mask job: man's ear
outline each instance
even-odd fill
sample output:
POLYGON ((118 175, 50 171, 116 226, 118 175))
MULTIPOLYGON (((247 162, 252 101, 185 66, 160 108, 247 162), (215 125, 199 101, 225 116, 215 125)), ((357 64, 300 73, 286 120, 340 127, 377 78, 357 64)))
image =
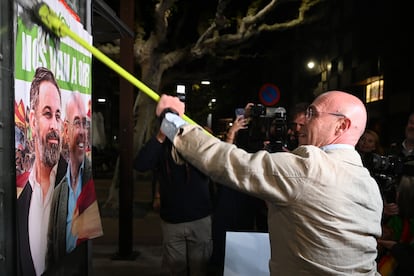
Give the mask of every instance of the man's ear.
POLYGON ((31 109, 29 115, 29 125, 31 129, 33 137, 34 137, 36 132, 34 131, 37 123, 35 115, 35 111, 31 109))
POLYGON ((68 141, 69 135, 68 133, 69 129, 69 122, 66 120, 64 120, 63 127, 63 136, 65 137, 66 141, 68 141))
POLYGON ((336 131, 337 134, 341 134, 346 131, 351 127, 351 122, 349 118, 341 118, 340 121, 337 126, 336 131))

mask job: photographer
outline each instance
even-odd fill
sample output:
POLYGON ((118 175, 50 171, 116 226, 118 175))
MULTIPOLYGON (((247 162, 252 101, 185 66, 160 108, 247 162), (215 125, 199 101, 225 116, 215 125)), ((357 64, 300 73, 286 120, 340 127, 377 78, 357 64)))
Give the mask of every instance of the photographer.
MULTIPOLYGON (((409 114, 407 122, 405 128, 405 137, 403 141, 399 143, 392 143, 387 153, 392 156, 398 156, 401 158, 402 162, 409 166, 410 162, 414 161, 414 112, 409 114)), ((396 214, 398 212, 398 208, 395 204, 391 203, 392 204, 384 204, 384 215, 388 216, 396 214)))
POLYGON ((370 172, 377 182, 384 200, 384 208, 383 212, 385 217, 398 213, 398 207, 396 203, 396 191, 401 175, 404 162, 401 158, 395 155, 384 155, 384 151, 381 145, 379 137, 375 131, 368 129, 366 129, 355 147, 361 156, 363 164, 370 172))
POLYGON ((298 103, 290 110, 288 118, 289 121, 287 133, 287 141, 288 145, 287 150, 294 150, 297 146, 302 145, 305 143, 303 135, 300 134, 301 128, 305 125, 306 121, 306 111, 310 103, 304 102, 300 102, 302 103, 298 103))
POLYGON ((248 126, 250 108, 255 104, 252 103, 248 103, 244 109, 240 108, 236 109, 236 117, 231 126, 227 131, 225 139, 225 141, 232 144, 237 142, 237 141, 236 137, 239 131, 242 130, 247 129, 247 124, 248 126))
POLYGON ((406 169, 406 171, 411 171, 410 175, 403 175, 399 184, 397 196, 397 201, 399 209, 398 213, 393 215, 388 218, 387 223, 383 225, 383 235, 378 241, 379 250, 378 267, 378 271, 384 276, 391 275, 395 276, 414 275, 414 266, 412 262, 414 258, 414 246, 413 242, 414 232, 414 178, 413 174, 414 170, 414 166, 412 164, 411 167, 406 169))
POLYGON ((250 106, 250 115, 249 126, 246 138, 244 140, 246 144, 241 147, 253 153, 263 149, 269 152, 278 152, 285 151, 288 147, 287 133, 286 110, 282 107, 266 107, 260 104, 250 106))

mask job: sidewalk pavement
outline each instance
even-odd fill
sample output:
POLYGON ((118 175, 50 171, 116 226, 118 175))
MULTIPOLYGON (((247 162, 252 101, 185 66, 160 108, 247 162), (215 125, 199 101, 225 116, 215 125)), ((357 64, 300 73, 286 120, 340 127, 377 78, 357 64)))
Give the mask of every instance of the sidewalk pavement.
POLYGON ((159 214, 153 211, 151 205, 152 187, 150 181, 140 181, 134 185, 133 220, 133 254, 127 258, 119 258, 118 251, 119 229, 118 210, 116 207, 108 206, 103 206, 108 196, 111 179, 95 179, 95 186, 100 207, 104 236, 92 240, 92 267, 93 275, 105 276, 108 275, 126 276, 133 275, 148 276, 161 275, 168 275, 161 269, 161 255, 162 251, 161 244, 162 240, 159 214))

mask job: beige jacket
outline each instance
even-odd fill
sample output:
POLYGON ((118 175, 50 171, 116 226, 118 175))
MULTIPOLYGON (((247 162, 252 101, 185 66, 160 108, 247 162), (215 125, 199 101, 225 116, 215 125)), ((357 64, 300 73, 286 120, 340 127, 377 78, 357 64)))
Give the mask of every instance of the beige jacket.
POLYGON ((269 266, 272 275, 379 275, 376 270, 377 243, 375 239, 381 236, 381 217, 383 205, 378 185, 363 166, 359 155, 351 146, 325 150, 312 146, 303 146, 290 153, 285 152, 273 153, 262 151, 250 154, 229 143, 225 143, 205 133, 201 128, 187 124, 174 139, 174 144, 185 159, 193 164, 215 181, 256 196, 268 202, 268 222, 271 246, 271 258, 269 266))

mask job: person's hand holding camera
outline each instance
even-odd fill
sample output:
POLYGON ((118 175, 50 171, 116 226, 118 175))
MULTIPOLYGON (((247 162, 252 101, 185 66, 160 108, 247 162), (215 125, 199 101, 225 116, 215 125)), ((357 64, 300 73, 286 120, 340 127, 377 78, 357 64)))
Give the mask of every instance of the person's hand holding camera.
POLYGON ((246 129, 247 127, 248 122, 247 118, 244 117, 244 115, 240 115, 236 117, 236 118, 233 122, 233 124, 229 129, 227 132, 226 137, 226 142, 231 143, 233 143, 238 131, 241 129, 246 129))

